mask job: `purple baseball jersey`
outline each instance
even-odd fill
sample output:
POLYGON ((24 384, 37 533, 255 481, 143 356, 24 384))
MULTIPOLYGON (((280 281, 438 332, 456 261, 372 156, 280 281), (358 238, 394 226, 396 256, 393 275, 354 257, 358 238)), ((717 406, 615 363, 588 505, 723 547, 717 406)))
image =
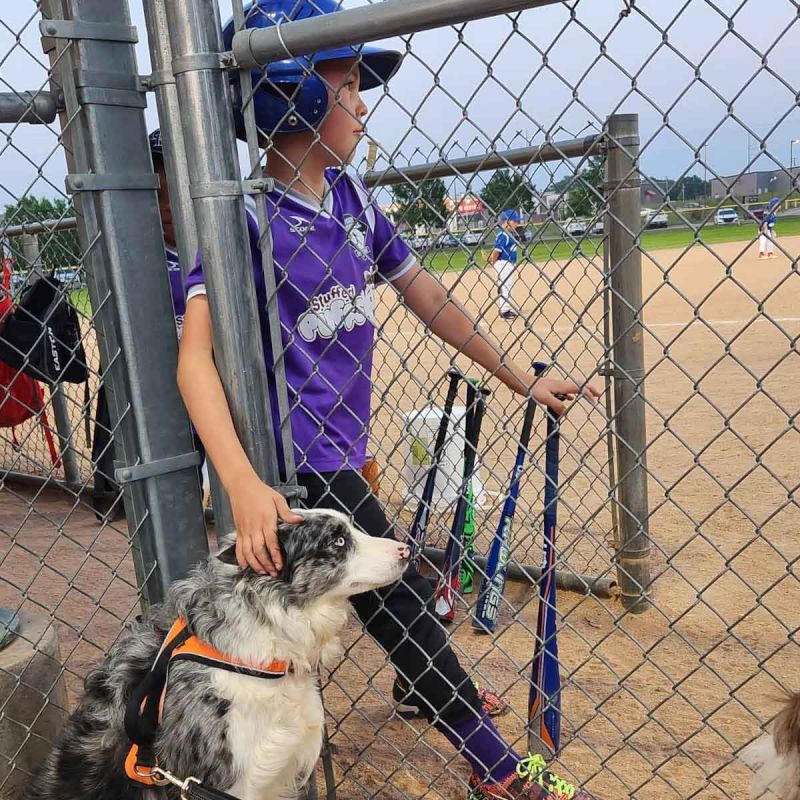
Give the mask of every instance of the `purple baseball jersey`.
POLYGON ((182 332, 186 303, 182 275, 177 253, 167 247, 165 249, 166 259, 175 319, 176 330, 179 341, 180 340, 182 332))
MULTIPOLYGON (((328 187, 322 208, 292 189, 279 184, 265 199, 271 235, 292 432, 297 470, 303 472, 360 469, 365 461, 370 415, 372 357, 375 325, 375 280, 393 281, 412 268, 416 260, 390 223, 369 199, 361 179, 349 169, 325 171, 328 187)), ((267 330, 265 285, 258 243, 258 228, 254 215, 248 211, 248 225, 254 278, 270 388, 274 393, 274 377, 267 330)), ((202 265, 199 260, 186 282, 187 299, 205 291, 202 265)))

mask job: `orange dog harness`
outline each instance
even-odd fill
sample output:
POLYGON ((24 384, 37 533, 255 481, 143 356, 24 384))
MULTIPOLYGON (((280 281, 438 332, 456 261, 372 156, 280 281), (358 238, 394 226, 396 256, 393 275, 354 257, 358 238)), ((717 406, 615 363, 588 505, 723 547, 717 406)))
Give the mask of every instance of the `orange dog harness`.
POLYGON ((125 716, 125 729, 132 744, 125 761, 126 774, 132 781, 150 786, 168 783, 153 772, 158 766, 154 750, 154 743, 162 717, 168 682, 170 665, 175 661, 186 660, 244 675, 269 679, 280 679, 293 670, 291 665, 283 661, 274 661, 268 664, 254 666, 224 654, 192 634, 185 619, 178 619, 169 630, 150 670, 140 685, 133 691, 127 706, 125 716))

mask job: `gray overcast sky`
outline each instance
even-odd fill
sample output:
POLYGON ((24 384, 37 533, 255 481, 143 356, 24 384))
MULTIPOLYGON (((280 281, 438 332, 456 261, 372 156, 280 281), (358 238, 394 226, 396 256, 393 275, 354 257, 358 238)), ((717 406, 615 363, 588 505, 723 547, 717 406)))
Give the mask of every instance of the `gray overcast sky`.
MULTIPOLYGON (((462 43, 452 27, 417 34, 410 38, 411 51, 385 97, 377 90, 364 95, 372 110, 367 129, 387 153, 399 153, 399 163, 424 161, 437 146, 470 146, 470 152, 485 152, 495 142, 511 142, 517 130, 540 142, 544 131, 556 131, 559 125, 574 133, 616 111, 639 112, 643 143, 642 168, 649 177, 676 176, 686 171, 702 176, 704 168, 694 164, 696 147, 709 135, 708 160, 711 170, 723 175, 739 172, 758 153, 756 140, 748 141, 747 126, 765 140, 766 154, 755 163, 765 169, 789 165, 789 139, 800 139, 800 114, 794 100, 800 80, 800 27, 794 2, 783 0, 637 0, 635 12, 620 22, 621 0, 577 0, 573 17, 566 3, 521 13, 516 33, 508 16, 470 23, 464 28, 462 43)), ((57 145, 57 127, 1 125, 7 141, 0 143, 0 206, 27 191, 52 196, 63 191, 64 162, 57 145)), ((34 0, 5 1, 0 24, 0 91, 31 90, 46 85, 34 0)), ((142 40, 147 36, 139 0, 131 0, 131 16, 142 40)), ((139 72, 150 71, 145 40, 138 44, 139 72)), ((530 175, 541 190, 548 180, 541 168, 530 175)), ((149 127, 157 124, 152 96, 147 114, 149 127)), ((222 19, 230 15, 228 0, 221 0, 222 19)), ((406 50, 406 42, 394 39, 386 45, 406 50)), ((795 145, 795 161, 800 164, 800 145, 795 145)))

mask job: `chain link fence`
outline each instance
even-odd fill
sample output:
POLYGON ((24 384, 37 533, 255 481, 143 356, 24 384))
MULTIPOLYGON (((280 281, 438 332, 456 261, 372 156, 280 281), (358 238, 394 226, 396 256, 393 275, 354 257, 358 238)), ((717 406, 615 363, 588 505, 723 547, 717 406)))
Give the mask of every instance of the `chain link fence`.
MULTIPOLYGON (((16 305, 37 280, 53 286, 76 310, 89 380, 42 386, 27 421, 0 429, 2 568, 0 604, 23 620, 12 654, 24 665, 45 658, 44 675, 4 666, 3 775, 8 795, 23 784, 81 690, 81 680, 129 621, 205 551, 206 539, 189 428, 174 383, 176 347, 143 115, 147 89, 156 95, 180 265, 187 273, 199 247, 206 271, 218 367, 246 452, 259 474, 295 502, 315 476, 331 487, 337 479, 310 456, 317 438, 298 446, 298 416, 305 413, 322 433, 331 422, 306 400, 312 388, 360 402, 349 381, 371 375, 369 425, 357 430, 343 462, 365 449, 371 484, 399 538, 413 527, 453 364, 491 389, 469 490, 474 535, 465 532, 473 589, 463 569, 447 639, 467 673, 511 705, 496 726, 516 752, 528 747, 528 711, 544 548, 546 417, 536 411, 511 534, 509 578, 493 634, 477 634, 471 620, 516 457, 526 401, 444 342, 377 275, 389 253, 409 251, 499 344, 504 358, 605 389, 598 404, 576 400, 561 419, 556 563, 562 738, 554 769, 597 797, 746 798, 750 775, 735 757, 773 718, 783 692, 796 689, 797 574, 797 270, 800 194, 797 64, 798 4, 790 0, 682 4, 553 2, 438 5, 410 2, 392 29, 375 2, 345 14, 332 48, 392 37, 403 63, 385 87, 363 94, 369 111, 347 112, 365 135, 353 158, 355 195, 392 230, 377 249, 374 229, 336 212, 347 177, 331 177, 314 205, 306 167, 320 143, 295 156, 296 172, 274 185, 264 179, 265 152, 279 153, 307 111, 289 83, 254 67, 275 61, 303 75, 327 75, 299 55, 321 30, 257 23, 261 8, 203 0, 131 6, 151 75, 138 77, 126 3, 29 2, 0 23, 2 240, 8 294, 16 305), (257 241, 265 268, 255 297, 242 193, 254 195, 250 225, 274 233, 257 241), (517 211, 515 267, 492 263, 503 211, 517 211), (343 250, 376 247, 363 286, 332 269, 343 250), (262 327, 274 367, 244 383, 262 327), (78 35, 62 21, 119 26, 114 43, 78 35), (259 91, 287 104, 271 129, 259 126, 259 91), (292 248, 280 240, 280 205, 297 214, 292 248), (374 325, 375 347, 358 354, 348 335, 374 325), (341 243, 324 257, 313 250, 315 225, 341 243), (318 387, 313 381, 334 356, 346 376, 318 387), (766 231, 773 197, 780 201, 774 231, 766 231), (97 413, 101 384, 110 395, 107 414, 97 413), (286 296, 301 300, 302 312, 286 315, 286 296), (218 21, 232 16, 222 46, 218 21), (298 374, 296 352, 311 359, 298 374), (230 98, 244 110, 232 120, 230 98)), ((355 620, 345 632, 346 657, 323 681, 329 743, 316 780, 328 797, 465 797, 471 770, 431 723, 395 714, 395 668, 355 620)), ((430 507, 422 572, 440 582, 462 478, 466 410, 462 386, 430 507)), ((233 526, 227 497, 214 480, 214 533, 233 526)), ((357 55, 362 84, 375 77, 366 50, 357 55)))

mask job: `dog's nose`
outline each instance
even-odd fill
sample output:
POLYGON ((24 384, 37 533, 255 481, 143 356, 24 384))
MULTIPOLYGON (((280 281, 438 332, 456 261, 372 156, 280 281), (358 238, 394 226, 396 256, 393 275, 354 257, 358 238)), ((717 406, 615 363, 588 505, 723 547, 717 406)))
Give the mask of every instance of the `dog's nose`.
POLYGON ((409 546, 405 545, 398 545, 398 555, 401 560, 406 560, 410 559, 410 550, 409 546))

